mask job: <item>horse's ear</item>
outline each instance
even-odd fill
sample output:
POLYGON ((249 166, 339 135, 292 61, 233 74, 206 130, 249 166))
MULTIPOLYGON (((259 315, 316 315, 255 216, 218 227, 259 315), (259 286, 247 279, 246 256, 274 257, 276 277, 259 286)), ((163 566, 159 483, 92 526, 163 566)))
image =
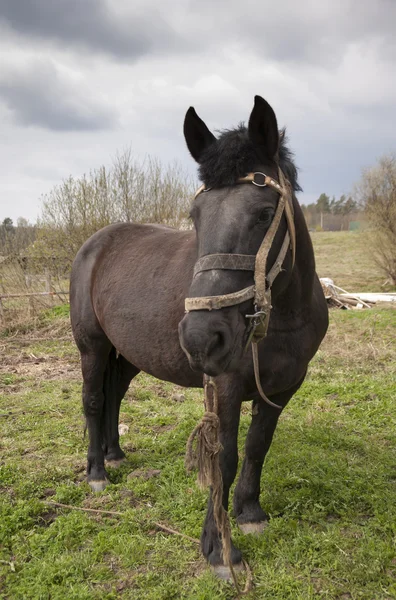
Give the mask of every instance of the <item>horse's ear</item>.
POLYGON ((278 151, 279 143, 279 135, 276 117, 274 112, 269 103, 260 96, 256 95, 253 109, 250 116, 248 128, 249 136, 254 145, 259 148, 264 155, 268 158, 273 159, 278 151))
POLYGON ((197 114, 194 108, 190 107, 186 114, 184 122, 184 134, 187 146, 193 158, 199 163, 203 151, 209 146, 217 140, 208 128, 202 119, 197 114))

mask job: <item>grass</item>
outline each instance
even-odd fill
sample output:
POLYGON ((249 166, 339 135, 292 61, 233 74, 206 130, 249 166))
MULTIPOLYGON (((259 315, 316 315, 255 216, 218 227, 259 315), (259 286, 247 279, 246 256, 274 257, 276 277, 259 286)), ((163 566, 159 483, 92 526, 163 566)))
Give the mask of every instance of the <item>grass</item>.
MULTIPOLYGON (((181 390, 142 374, 137 377, 122 404, 121 421, 130 428, 121 441, 129 459, 119 470, 110 470, 111 485, 101 494, 92 494, 84 480, 87 442, 83 435, 80 373, 77 353, 70 336, 67 304, 50 308, 28 323, 11 323, 1 332, 0 397, 0 599, 65 600, 157 599, 230 600, 236 597, 232 585, 215 580, 195 543, 157 528, 158 522, 195 538, 199 537, 206 509, 207 494, 197 489, 194 475, 185 474, 184 455, 186 439, 202 414, 202 392, 183 389, 184 401, 173 396, 181 390), (121 512, 122 516, 80 511, 79 507, 121 512), (54 502, 70 505, 71 509, 54 506, 54 502)), ((253 571, 254 589, 249 598, 278 600, 365 600, 396 598, 396 348, 395 344, 396 310, 377 308, 367 311, 332 311, 328 336, 312 363, 306 381, 282 416, 263 471, 261 501, 272 520, 261 537, 243 536, 232 519, 233 537, 253 571)), ((374 266, 367 244, 367 232, 313 233, 319 275, 333 278, 335 283, 351 291, 380 290, 383 279, 374 266)), ((241 410, 240 459, 250 418, 248 404, 241 410)))
POLYGON ((382 291, 381 287, 384 283, 386 278, 379 270, 375 263, 373 253, 374 242, 370 231, 358 231, 356 232, 315 232, 311 234, 315 252, 317 271, 320 277, 329 277, 334 280, 335 284, 351 292, 382 291))
MULTIPOLYGON (((0 372, 0 488, 0 599, 174 599, 226 600, 236 597, 231 585, 216 580, 206 566, 195 543, 157 529, 157 521, 193 537, 199 537, 206 507, 206 493, 197 490, 194 475, 186 475, 183 458, 187 437, 202 414, 202 393, 186 389, 182 403, 173 399, 175 387, 140 374, 122 404, 121 420, 130 430, 122 439, 129 461, 119 469, 110 471, 111 484, 102 494, 93 495, 84 481, 86 445, 83 435, 77 353, 70 339, 42 339, 23 336, 1 340, 6 349, 6 364, 0 372), (78 507, 122 512, 122 516, 97 514, 53 506, 51 501, 78 507)), ((378 308, 366 312, 332 311, 329 335, 313 362, 307 380, 282 416, 262 476, 262 503, 272 518, 262 537, 243 536, 232 521, 234 539, 252 568, 255 587, 249 598, 302 600, 317 599, 396 599, 396 487, 395 310, 378 308)), ((243 407, 240 441, 240 456, 250 419, 248 405, 243 407)), ((65 317, 47 313, 43 324, 65 317)))

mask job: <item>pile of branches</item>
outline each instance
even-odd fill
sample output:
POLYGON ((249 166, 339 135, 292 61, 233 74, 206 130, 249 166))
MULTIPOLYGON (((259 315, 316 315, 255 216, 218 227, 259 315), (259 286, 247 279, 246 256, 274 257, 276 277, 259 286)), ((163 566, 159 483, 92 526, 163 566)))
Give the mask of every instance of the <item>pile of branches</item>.
POLYGON ((336 285, 335 285, 333 280, 329 278, 321 278, 320 280, 325 297, 329 306, 332 307, 347 309, 357 309, 370 308, 379 302, 387 302, 396 303, 396 294, 390 293, 350 293, 336 285))

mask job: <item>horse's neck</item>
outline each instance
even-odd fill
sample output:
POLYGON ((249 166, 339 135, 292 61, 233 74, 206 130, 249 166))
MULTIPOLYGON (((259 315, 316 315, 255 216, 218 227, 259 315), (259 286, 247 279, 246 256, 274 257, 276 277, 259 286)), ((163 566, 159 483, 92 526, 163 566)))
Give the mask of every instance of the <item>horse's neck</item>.
POLYGON ((287 286, 274 300, 274 304, 279 311, 297 313, 309 306, 312 298, 315 276, 315 261, 312 243, 305 219, 299 204, 294 196, 293 200, 295 228, 296 228, 296 248, 295 263, 291 277, 287 286))

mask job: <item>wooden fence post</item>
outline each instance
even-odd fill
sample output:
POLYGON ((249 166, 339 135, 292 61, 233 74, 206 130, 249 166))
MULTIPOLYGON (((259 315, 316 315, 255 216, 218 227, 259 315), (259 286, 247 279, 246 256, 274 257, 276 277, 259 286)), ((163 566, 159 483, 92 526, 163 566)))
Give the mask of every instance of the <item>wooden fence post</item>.
POLYGON ((50 294, 50 304, 54 304, 54 296, 50 293, 53 291, 51 283, 51 274, 49 269, 47 267, 45 270, 45 285, 46 283, 45 291, 49 293, 47 294, 50 294))
POLYGON ((2 297, 0 295, 0 326, 5 326, 5 321, 4 310, 2 301, 2 297))
MULTIPOLYGON (((32 317, 34 314, 34 303, 33 296, 29 296, 28 298, 29 306, 29 317, 32 317)), ((30 274, 26 274, 25 277, 26 286, 28 290, 31 289, 32 278, 30 274)))

